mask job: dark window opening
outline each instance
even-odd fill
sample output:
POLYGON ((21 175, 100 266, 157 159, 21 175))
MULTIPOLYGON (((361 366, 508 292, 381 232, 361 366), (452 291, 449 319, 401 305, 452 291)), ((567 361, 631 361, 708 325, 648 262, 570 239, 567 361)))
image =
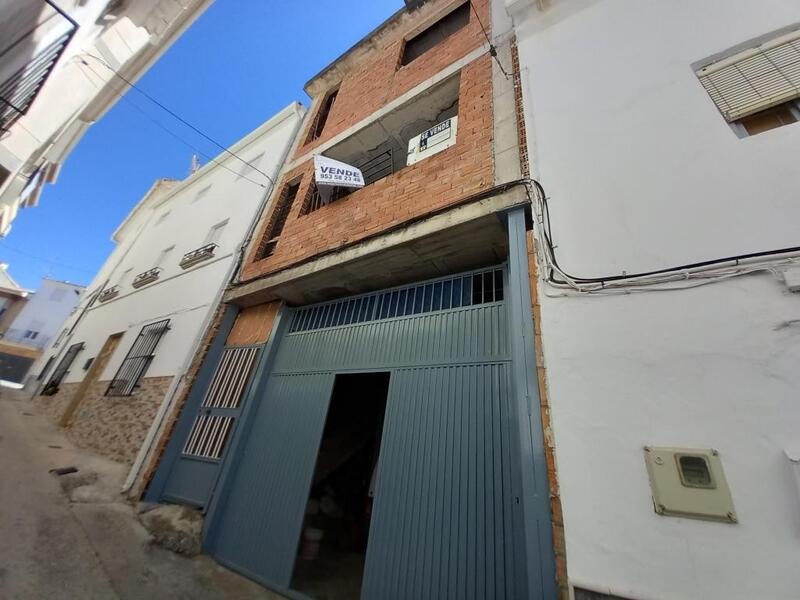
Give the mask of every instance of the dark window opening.
POLYGON ((92 358, 87 359, 83 366, 83 370, 86 371, 90 368, 95 359, 95 357, 90 357, 92 358))
POLYGON ((765 132, 782 126, 791 124, 800 121, 800 109, 797 101, 791 101, 757 113, 741 118, 738 122, 750 136, 765 132))
POLYGON ((323 131, 331 111, 338 95, 338 88, 328 93, 323 102, 311 126, 306 143, 309 143, 319 138, 323 131))
POLYGON ((70 346, 54 371, 50 379, 42 391, 40 395, 53 395, 58 392, 60 383, 62 382, 74 360, 85 345, 81 342, 70 346))
POLYGON ((161 338, 169 329, 170 320, 167 319, 144 326, 137 337, 108 387, 105 396, 131 396, 154 358, 154 352, 161 338))
POLYGON ((470 2, 465 2, 430 27, 405 42, 402 53, 401 66, 407 65, 467 25, 470 18, 470 2))
POLYGON ((300 180, 285 185, 278 199, 263 237, 261 246, 257 254, 257 260, 265 258, 273 254, 292 207, 300 186, 300 180))
POLYGON ((373 503, 378 480, 379 457, 390 377, 388 372, 375 373, 341 374, 336 377, 317 458, 292 578, 292 588, 310 597, 318 598, 359 599, 373 503))

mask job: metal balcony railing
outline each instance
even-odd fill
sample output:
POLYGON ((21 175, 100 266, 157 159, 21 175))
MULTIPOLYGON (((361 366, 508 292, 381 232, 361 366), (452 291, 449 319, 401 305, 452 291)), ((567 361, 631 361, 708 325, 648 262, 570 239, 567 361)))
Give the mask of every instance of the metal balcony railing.
MULTIPOLYGON (((393 157, 393 151, 390 149, 355 166, 361 170, 365 183, 365 187, 394 173, 395 169, 393 157)), ((303 210, 304 215, 319 209, 324 205, 323 200, 315 183, 311 189, 310 196, 303 210)), ((331 203, 347 196, 359 188, 335 187, 327 203, 331 203)))
POLYGON ((187 269, 198 263, 209 259, 213 257, 218 246, 214 243, 209 243, 185 254, 179 264, 182 269, 187 269))
POLYGON ((159 279, 161 271, 161 267, 155 267, 139 274, 133 279, 132 286, 134 288, 139 288, 149 284, 159 279))
MULTIPOLYGON (((62 11, 49 0, 44 0, 43 6, 48 4, 62 21, 60 29, 67 29, 47 46, 29 59, 27 63, 4 81, 0 82, 0 132, 8 130, 20 117, 27 113, 41 89, 77 30, 78 24, 62 11)), ((16 39, 7 47, 0 50, 0 62, 11 61, 15 52, 19 53, 25 43, 29 43, 38 36, 42 27, 53 28, 50 19, 44 19, 32 29, 16 39)))
POLYGON ((116 285, 105 289, 96 297, 99 302, 105 302, 114 298, 118 296, 120 292, 120 285, 116 285))

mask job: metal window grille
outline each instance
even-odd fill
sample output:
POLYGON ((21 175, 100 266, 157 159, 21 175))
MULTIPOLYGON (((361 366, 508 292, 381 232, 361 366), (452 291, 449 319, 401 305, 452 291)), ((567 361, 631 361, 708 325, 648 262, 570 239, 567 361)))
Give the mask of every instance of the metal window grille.
POLYGON ((299 189, 300 183, 300 179, 285 185, 281 192, 271 216, 263 238, 262 244, 257 255, 258 259, 266 258, 273 253, 277 244, 299 189))
POLYGON ((55 356, 50 356, 46 362, 44 366, 38 375, 37 374, 36 380, 39 381, 43 380, 49 371, 52 366, 55 360, 55 356))
POLYGON ((501 301, 503 300, 503 269, 493 269, 355 297, 308 307, 296 311, 289 332, 299 332, 386 319, 501 301))
POLYGON ((154 357, 154 352, 162 336, 168 331, 170 320, 167 319, 144 326, 134 342, 106 391, 106 396, 130 396, 137 386, 139 381, 146 371, 154 357))
MULTIPOLYGON (((58 26, 66 31, 62 34, 4 82, 0 82, 0 131, 8 130, 20 117, 27 113, 53 69, 77 30, 77 23, 50 1, 44 1, 65 20, 58 26)), ((0 51, 0 56, 13 51, 18 44, 37 32, 38 26, 0 51)), ((51 20, 49 18, 42 22, 43 26, 51 20)))
POLYGON ((732 122, 791 100, 800 97, 800 31, 794 31, 699 69, 696 73, 701 83, 728 122, 732 122))
POLYGON ((53 394, 58 391, 58 387, 67 373, 72 363, 78 354, 84 348, 84 343, 80 342, 72 345, 68 348, 66 353, 58 364, 46 386, 43 393, 48 394, 53 394))
POLYGON ((204 413, 197 416, 183 450, 183 454, 202 458, 221 459, 235 416, 220 414, 211 414, 211 409, 238 409, 255 365, 259 347, 236 347, 225 349, 216 370, 201 406, 204 413))
MULTIPOLYGON (((393 156, 393 151, 390 149, 355 166, 361 170, 365 182, 365 186, 368 186, 375 182, 392 174, 395 172, 393 156)), ((309 189, 301 214, 306 214, 315 211, 324 206, 322 198, 316 185, 312 184, 309 189)), ((333 191, 327 203, 331 203, 347 196, 358 188, 337 187, 333 188, 333 191)))

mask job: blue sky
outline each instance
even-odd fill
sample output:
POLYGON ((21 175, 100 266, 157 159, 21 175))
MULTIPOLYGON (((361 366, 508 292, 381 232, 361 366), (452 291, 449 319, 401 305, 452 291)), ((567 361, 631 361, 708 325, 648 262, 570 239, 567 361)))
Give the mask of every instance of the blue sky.
MULTIPOLYGON (((402 0, 217 0, 138 83, 141 88, 218 141, 229 146, 295 99, 308 104, 302 86, 308 79, 404 5, 402 0)), ((132 102, 207 155, 216 156, 220 150, 174 120, 132 89, 100 122, 93 126, 67 161, 56 184, 46 187, 38 207, 21 211, 8 236, 0 242, 0 260, 10 263, 9 272, 23 287, 36 289, 43 275, 87 285, 113 248, 111 233, 156 179, 163 177, 184 178, 188 172, 192 150, 157 127, 132 106, 132 102)))

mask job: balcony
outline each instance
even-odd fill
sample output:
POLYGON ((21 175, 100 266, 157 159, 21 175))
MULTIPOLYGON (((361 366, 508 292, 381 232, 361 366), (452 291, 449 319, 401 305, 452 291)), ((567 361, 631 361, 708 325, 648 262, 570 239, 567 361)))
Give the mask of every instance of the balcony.
MULTIPOLYGON (((427 90, 390 113, 386 114, 349 137, 324 150, 324 155, 359 168, 363 173, 366 187, 407 167, 409 141, 424 131, 458 114, 460 74, 456 74, 427 90)), ((304 207, 302 214, 308 214, 323 207, 325 203, 317 190, 313 189, 304 207)), ((336 187, 326 203, 335 202, 353 193, 357 189, 336 187)))
POLYGON ((161 268, 155 267, 137 275, 134 279, 132 283, 132 287, 137 289, 147 285, 159 279, 161 271, 161 268))
POLYGON ((197 264, 213 257, 218 246, 214 243, 210 243, 189 252, 184 255, 179 264, 182 269, 187 269, 197 264))
POLYGON ((120 290, 120 285, 116 285, 111 287, 107 288, 100 292, 97 298, 100 303, 105 302, 110 300, 119 296, 120 290))
POLYGON ((51 2, 47 0, 30 0, 4 10, 0 9, 0 40, 10 40, 10 44, 0 47, 0 131, 7 131, 19 118, 27 113, 76 31, 78 25, 51 2), (19 31, 25 32, 21 37, 19 31))

